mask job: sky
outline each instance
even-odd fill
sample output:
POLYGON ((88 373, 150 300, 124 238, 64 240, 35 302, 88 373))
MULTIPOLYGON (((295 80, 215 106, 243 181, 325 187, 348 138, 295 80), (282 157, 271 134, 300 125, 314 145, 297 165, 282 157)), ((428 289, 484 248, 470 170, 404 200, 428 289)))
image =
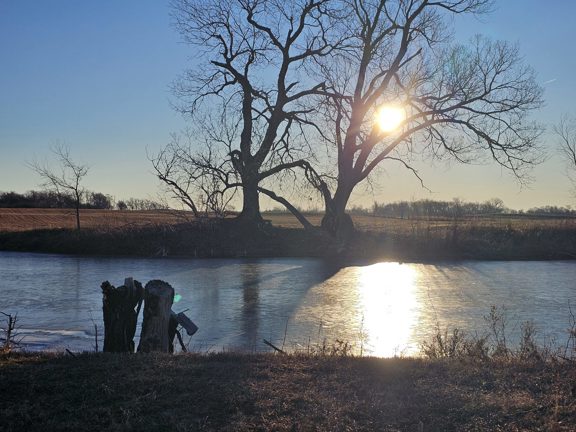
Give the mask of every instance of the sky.
MULTIPOLYGON (((186 127, 186 120, 171 108, 170 85, 194 58, 193 48, 182 43, 170 22, 168 0, 0 0, 0 191, 23 192, 38 188, 41 181, 26 163, 50 157, 50 148, 59 143, 67 144, 75 161, 90 165, 90 170, 84 183, 88 189, 112 195, 118 200, 131 197, 156 198, 159 188, 146 155, 156 152, 169 141, 169 134, 186 127)), ((518 43, 526 62, 534 68, 545 93, 546 106, 533 117, 550 126, 558 121, 563 114, 576 114, 576 49, 575 0, 500 0, 491 14, 478 19, 472 17, 458 18, 455 22, 455 39, 464 41, 476 34, 518 43)), ((493 163, 469 165, 426 161, 418 163, 417 167, 429 191, 421 187, 419 181, 403 168, 390 164, 380 171, 371 188, 360 186, 351 203, 368 206, 374 201, 385 202, 426 198, 448 200, 455 197, 472 201, 482 201, 495 197, 502 198, 507 206, 518 209, 546 205, 576 205, 563 163, 556 152, 557 141, 549 131, 542 139, 549 158, 532 172, 534 180, 528 187, 521 187, 515 179, 493 163)))

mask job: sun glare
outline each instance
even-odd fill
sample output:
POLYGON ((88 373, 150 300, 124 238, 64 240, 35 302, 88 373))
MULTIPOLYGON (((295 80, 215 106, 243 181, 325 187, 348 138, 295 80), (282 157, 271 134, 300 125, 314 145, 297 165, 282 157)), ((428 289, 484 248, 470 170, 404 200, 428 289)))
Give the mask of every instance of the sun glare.
POLYGON ((377 113, 377 122, 380 129, 384 132, 391 132, 397 129, 402 123, 406 119, 406 114, 404 108, 396 106, 388 105, 380 108, 377 113))

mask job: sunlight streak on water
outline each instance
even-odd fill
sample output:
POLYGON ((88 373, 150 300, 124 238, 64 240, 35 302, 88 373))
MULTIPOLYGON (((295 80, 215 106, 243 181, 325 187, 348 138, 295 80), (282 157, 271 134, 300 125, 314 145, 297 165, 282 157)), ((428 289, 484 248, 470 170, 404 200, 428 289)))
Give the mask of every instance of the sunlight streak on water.
POLYGON ((309 291, 291 320, 292 336, 296 337, 306 329, 315 329, 307 334, 311 344, 319 345, 325 342, 332 344, 337 339, 352 344, 353 352, 381 356, 415 353, 414 329, 417 324, 421 308, 417 294, 416 283, 418 279, 417 267, 391 262, 362 266, 353 266, 343 268, 327 280, 315 286, 309 291))
POLYGON ((413 333, 413 328, 417 325, 419 306, 416 294, 416 280, 418 276, 417 270, 412 266, 389 262, 387 263, 379 263, 364 267, 357 267, 357 286, 361 306, 360 311, 363 316, 361 331, 367 345, 367 349, 370 354, 378 356, 393 356, 405 351, 410 344, 413 333))

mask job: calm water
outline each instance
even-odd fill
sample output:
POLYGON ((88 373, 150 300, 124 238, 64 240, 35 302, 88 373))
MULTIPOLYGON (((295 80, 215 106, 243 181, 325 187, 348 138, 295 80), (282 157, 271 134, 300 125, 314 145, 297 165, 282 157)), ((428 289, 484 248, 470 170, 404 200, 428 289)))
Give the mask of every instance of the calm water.
POLYGON ((190 340, 190 348, 201 351, 228 349, 266 350, 263 337, 288 349, 304 349, 326 341, 330 344, 337 339, 349 342, 366 353, 382 356, 417 353, 421 341, 434 331, 437 323, 475 331, 485 331, 485 317, 493 304, 506 309, 512 340, 523 321, 533 320, 542 338, 564 341, 570 321, 569 305, 576 307, 576 262, 475 262, 428 264, 403 264, 390 262, 373 264, 338 265, 315 259, 158 259, 94 258, 0 252, 0 311, 18 314, 20 330, 29 349, 94 349, 94 322, 103 335, 100 283, 106 279, 118 287, 128 275, 144 283, 151 279, 161 279, 170 283, 181 298, 172 308, 177 312, 188 309, 187 315, 201 328, 190 340))

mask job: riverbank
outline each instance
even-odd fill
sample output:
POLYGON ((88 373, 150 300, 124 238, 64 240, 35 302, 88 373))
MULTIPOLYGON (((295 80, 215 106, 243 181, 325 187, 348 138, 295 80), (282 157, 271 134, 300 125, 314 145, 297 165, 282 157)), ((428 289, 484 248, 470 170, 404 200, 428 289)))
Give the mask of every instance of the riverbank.
POLYGON ((18 354, 0 356, 0 431, 74 430, 79 431, 177 431, 181 430, 224 431, 272 430, 283 431, 315 430, 320 431, 465 431, 528 430, 571 431, 576 429, 576 369, 573 363, 504 361, 429 360, 405 358, 384 359, 351 357, 221 353, 208 355, 141 355, 81 354, 69 356, 18 354))
POLYGON ((207 219, 181 223, 163 223, 86 228, 79 232, 69 228, 10 231, 0 232, 0 250, 88 255, 157 256, 212 258, 259 257, 317 257, 406 261, 460 260, 560 260, 576 258, 576 221, 564 220, 551 223, 487 223, 483 221, 461 221, 457 223, 418 221, 406 222, 390 221, 388 226, 378 219, 371 228, 366 222, 348 241, 336 240, 319 229, 309 230, 269 225, 256 228, 243 226, 232 219, 207 219))

